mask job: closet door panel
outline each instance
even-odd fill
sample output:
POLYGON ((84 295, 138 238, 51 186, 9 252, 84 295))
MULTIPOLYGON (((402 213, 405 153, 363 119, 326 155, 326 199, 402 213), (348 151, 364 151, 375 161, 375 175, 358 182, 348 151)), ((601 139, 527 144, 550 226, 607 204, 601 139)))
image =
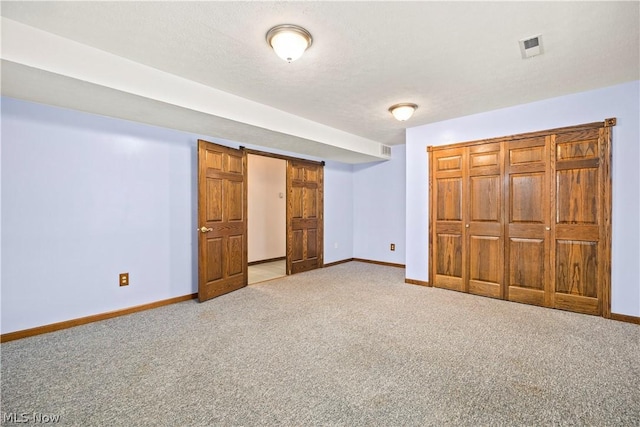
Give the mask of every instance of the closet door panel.
POLYGON ((469 241, 470 264, 469 265, 469 292, 472 293, 497 298, 501 298, 501 287, 503 268, 501 261, 503 249, 502 240, 500 237, 492 236, 470 236, 469 241))
POLYGON ((544 305, 545 277, 547 273, 545 259, 545 240, 542 236, 539 238, 516 238, 512 237, 510 240, 509 272, 508 284, 509 282, 509 299, 514 301, 542 306, 544 305))
POLYGON ((474 176, 470 177, 470 221, 475 222, 491 222, 499 224, 501 216, 501 179, 499 175, 492 175, 488 176, 474 176))
POLYGON ((566 294, 597 298, 598 279, 597 278, 597 242, 566 241, 558 240, 556 244, 556 292, 561 292, 566 294))
POLYGON ((524 223, 533 224, 531 223, 544 224, 547 220, 547 216, 543 210, 545 206, 545 198, 548 192, 546 185, 547 181, 546 174, 543 172, 512 173, 509 178, 510 190, 509 221, 513 224, 524 223))
POLYGON ((560 225, 556 225, 555 236, 557 240, 571 240, 573 239, 579 241, 598 241, 599 239, 600 230, 596 227, 588 226, 576 226, 560 225))
POLYGON ((436 260, 436 286, 456 290, 461 290, 462 268, 462 235, 458 233, 454 234, 444 233, 438 233, 436 244, 438 248, 436 260))
POLYGON ((437 203, 437 220, 442 221, 462 221, 462 178, 458 177, 453 178, 442 178, 437 181, 437 192, 438 196, 437 203))
POLYGON ((554 184, 555 188, 554 212, 555 226, 555 268, 553 294, 554 307, 589 314, 601 314, 600 298, 603 273, 603 245, 600 241, 600 231, 603 227, 603 219, 602 192, 604 187, 599 155, 603 141, 600 137, 600 129, 595 128, 556 135, 554 140, 555 146, 554 154, 555 168, 554 184))
POLYGON ((505 192, 507 224, 506 253, 507 262, 505 266, 507 282, 506 298, 513 301, 538 305, 552 305, 549 296, 550 278, 553 270, 549 266, 551 258, 550 235, 549 182, 550 163, 549 152, 549 139, 545 137, 538 137, 507 142, 506 171, 507 188, 505 192))
POLYGON ((467 246, 468 292, 474 294, 497 298, 503 298, 504 256, 503 197, 502 177, 503 163, 502 143, 488 143, 479 145, 468 147, 468 197, 466 197, 467 221, 465 225, 467 236, 466 242, 467 246))
POLYGON ((463 179, 464 171, 465 153, 463 149, 449 149, 433 153, 432 159, 434 170, 432 188, 433 192, 431 202, 433 215, 432 219, 434 232, 433 239, 433 260, 432 267, 434 271, 432 282, 434 286, 459 291, 464 291, 464 261, 465 257, 463 215, 465 184, 463 179))

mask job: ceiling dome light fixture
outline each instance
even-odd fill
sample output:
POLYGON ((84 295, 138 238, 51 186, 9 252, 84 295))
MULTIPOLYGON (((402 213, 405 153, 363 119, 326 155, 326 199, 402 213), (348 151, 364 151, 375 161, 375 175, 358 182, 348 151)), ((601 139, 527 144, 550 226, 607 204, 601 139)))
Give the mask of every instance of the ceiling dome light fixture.
POLYGON ((301 57, 305 50, 311 46, 313 40, 311 34, 305 29, 299 26, 290 24, 284 24, 273 27, 266 33, 266 41, 274 50, 278 56, 289 63, 301 57))
POLYGON ((418 107, 416 104, 410 103, 402 103, 393 105, 389 108, 389 112, 399 121, 406 121, 412 116, 414 112, 418 107))

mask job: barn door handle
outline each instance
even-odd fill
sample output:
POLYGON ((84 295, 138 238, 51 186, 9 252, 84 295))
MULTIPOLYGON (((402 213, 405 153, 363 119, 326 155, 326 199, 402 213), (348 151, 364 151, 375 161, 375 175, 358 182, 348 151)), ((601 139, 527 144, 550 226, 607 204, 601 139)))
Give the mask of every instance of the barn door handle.
POLYGON ((551 228, 547 226, 546 228, 545 226, 545 230, 547 231, 550 231, 551 228))
POLYGON ((466 224, 465 227, 468 228, 471 226, 468 224, 466 224))
POLYGON ((196 229, 202 233, 207 233, 205 232, 213 231, 213 228, 208 228, 204 226, 203 225, 200 229, 196 229))

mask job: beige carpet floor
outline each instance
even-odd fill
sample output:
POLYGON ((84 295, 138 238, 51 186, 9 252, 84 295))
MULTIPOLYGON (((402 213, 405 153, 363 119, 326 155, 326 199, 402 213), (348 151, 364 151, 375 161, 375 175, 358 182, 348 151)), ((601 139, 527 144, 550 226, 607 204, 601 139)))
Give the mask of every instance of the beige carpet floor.
POLYGON ((544 426, 640 426, 640 326, 605 319, 405 284, 403 269, 352 262, 254 285, 202 304, 190 301, 0 345, 2 421, 8 426, 25 413, 33 424, 36 414, 61 417, 57 425, 93 426, 544 426))

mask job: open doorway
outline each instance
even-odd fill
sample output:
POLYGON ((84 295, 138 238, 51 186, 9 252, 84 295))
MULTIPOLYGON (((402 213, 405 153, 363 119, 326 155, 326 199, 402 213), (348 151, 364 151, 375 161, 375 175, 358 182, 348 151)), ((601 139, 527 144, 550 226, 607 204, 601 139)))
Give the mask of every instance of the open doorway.
POLYGON ((248 190, 248 285, 286 276, 286 180, 287 162, 283 159, 253 154, 247 154, 248 190))
POLYGON ((279 250, 274 254, 252 253, 253 265, 280 261, 285 257, 285 271, 278 271, 277 276, 299 273, 323 267, 324 163, 255 151, 251 152, 243 147, 236 149, 198 139, 198 300, 202 302, 241 288, 250 283, 256 283, 256 279, 249 281, 249 241, 259 242, 261 237, 269 244, 284 236, 284 250, 281 242, 274 245, 279 250), (267 200, 273 200, 273 194, 277 195, 279 206, 284 205, 284 221, 277 216, 273 227, 264 221, 269 211, 266 206, 254 201, 252 218, 262 218, 262 222, 258 221, 258 229, 250 236, 248 218, 249 205, 248 194, 249 181, 248 155, 255 155, 252 169, 256 169, 256 158, 263 157, 281 160, 284 167, 284 190, 281 186, 274 190, 260 190, 260 183, 271 180, 281 185, 282 171, 279 179, 258 176, 253 178, 253 189, 256 194, 272 194, 267 200), (278 231, 278 224, 284 224, 284 232, 278 231))

